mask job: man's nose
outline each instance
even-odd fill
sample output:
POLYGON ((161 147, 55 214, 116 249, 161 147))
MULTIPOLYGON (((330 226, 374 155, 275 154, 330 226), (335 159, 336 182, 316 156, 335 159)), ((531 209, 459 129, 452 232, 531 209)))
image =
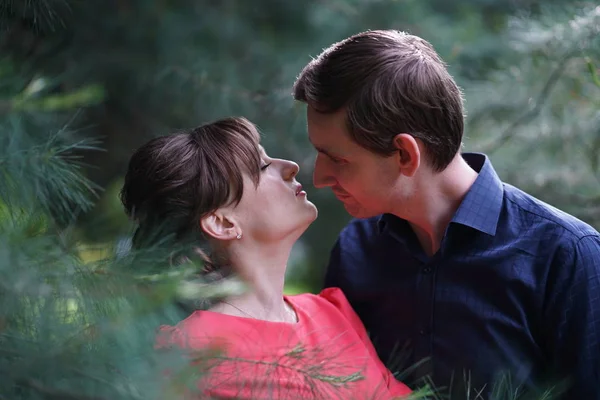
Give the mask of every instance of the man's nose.
POLYGON ((314 169, 313 174, 313 185, 317 188, 324 188, 333 186, 336 182, 335 178, 327 166, 325 161, 321 159, 322 155, 318 155, 315 161, 314 169))

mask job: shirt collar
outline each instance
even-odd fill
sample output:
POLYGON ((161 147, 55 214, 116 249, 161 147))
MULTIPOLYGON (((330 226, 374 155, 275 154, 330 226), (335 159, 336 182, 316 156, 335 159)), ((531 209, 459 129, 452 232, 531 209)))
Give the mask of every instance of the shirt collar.
MULTIPOLYGON (((495 171, 489 159, 485 154, 477 153, 463 153, 462 157, 478 174, 478 176, 460 205, 451 221, 453 223, 464 225, 480 231, 489 235, 495 235, 502 207, 503 197, 504 191, 502 182, 495 171)), ((383 232, 385 225, 393 220, 398 220, 398 218, 389 214, 383 214, 378 220, 378 225, 380 232, 383 232)))
POLYGON ((486 155, 479 153, 463 153, 463 158, 478 174, 478 176, 460 205, 451 222, 467 226, 493 236, 496 234, 496 230, 502 207, 504 190, 502 182, 495 171, 489 159, 486 155))

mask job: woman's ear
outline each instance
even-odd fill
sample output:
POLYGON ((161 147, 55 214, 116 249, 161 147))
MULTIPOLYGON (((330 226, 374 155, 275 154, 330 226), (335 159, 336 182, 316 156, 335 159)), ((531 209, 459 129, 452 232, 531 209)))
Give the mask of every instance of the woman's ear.
POLYGON ((421 151, 418 142, 412 135, 406 134, 399 134, 394 137, 393 143, 397 150, 397 154, 398 166, 401 173, 406 176, 413 176, 419 167, 421 160, 421 151))
POLYGON ((210 237, 219 240, 234 240, 241 232, 234 221, 225 214, 220 209, 201 218, 200 225, 203 231, 210 237))

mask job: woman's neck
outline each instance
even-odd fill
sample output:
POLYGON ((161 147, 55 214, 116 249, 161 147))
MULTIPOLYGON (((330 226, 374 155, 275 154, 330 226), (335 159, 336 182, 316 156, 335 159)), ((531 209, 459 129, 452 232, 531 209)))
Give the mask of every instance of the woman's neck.
POLYGON ((244 246, 240 243, 239 247, 233 251, 229 258, 234 270, 247 285, 247 289, 242 295, 229 296, 211 310, 213 311, 271 321, 288 322, 294 322, 294 317, 283 297, 284 281, 287 264, 291 250, 291 246, 276 245, 271 247, 252 245, 248 244, 244 246))

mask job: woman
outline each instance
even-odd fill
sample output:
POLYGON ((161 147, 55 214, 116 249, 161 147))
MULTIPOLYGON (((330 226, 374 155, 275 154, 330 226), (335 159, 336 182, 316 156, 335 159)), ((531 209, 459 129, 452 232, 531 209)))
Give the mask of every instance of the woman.
POLYGON ((223 352, 210 363, 212 369, 197 383, 202 396, 217 398, 299 398, 389 399, 408 395, 410 390, 395 379, 378 358, 362 324, 339 289, 328 289, 318 294, 283 296, 285 270, 292 246, 317 216, 317 210, 295 179, 300 167, 293 162, 269 157, 259 143, 259 132, 244 118, 228 118, 205 125, 188 132, 153 139, 135 152, 131 159, 122 192, 122 200, 129 215, 138 220, 140 225, 133 242, 137 245, 160 227, 161 234, 171 234, 179 241, 204 241, 211 253, 205 264, 209 274, 232 272, 245 281, 249 289, 241 295, 228 296, 207 311, 197 311, 174 327, 162 327, 161 344, 167 343, 194 350, 218 345, 223 352))

